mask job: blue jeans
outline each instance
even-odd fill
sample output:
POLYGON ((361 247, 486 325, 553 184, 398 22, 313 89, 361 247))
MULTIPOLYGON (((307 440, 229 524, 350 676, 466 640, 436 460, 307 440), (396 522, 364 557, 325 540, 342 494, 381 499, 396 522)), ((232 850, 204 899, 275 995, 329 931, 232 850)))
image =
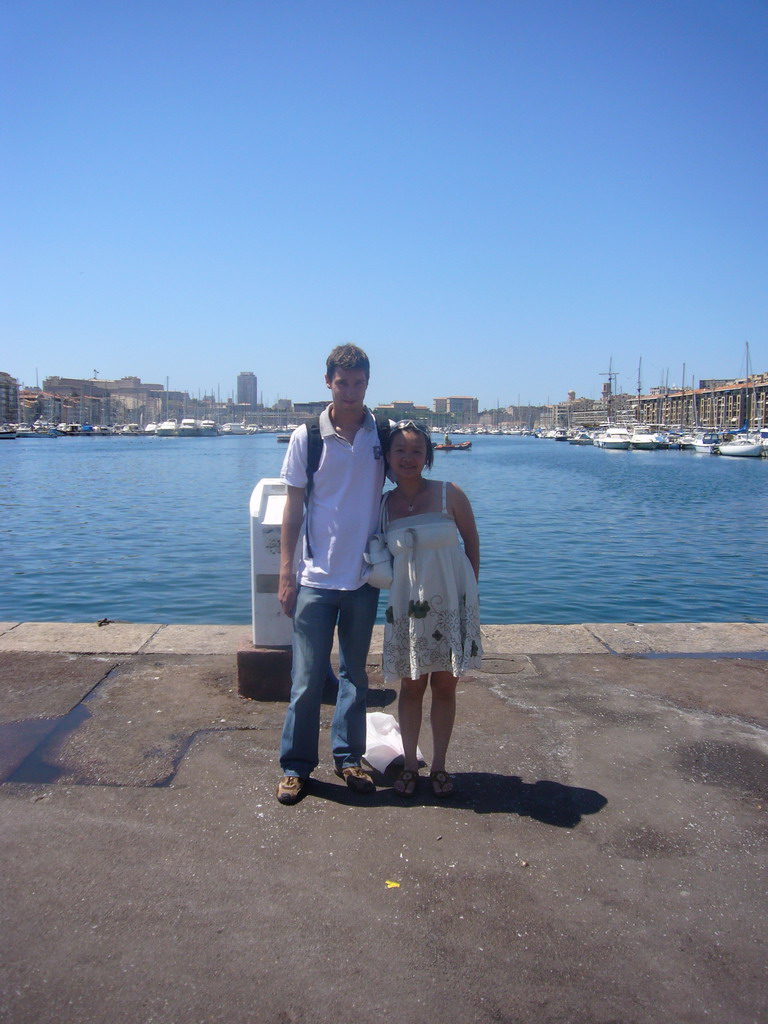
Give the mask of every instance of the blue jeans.
POLYGON ((335 627, 338 621, 339 656, 339 687, 331 734, 331 746, 336 766, 359 765, 366 746, 367 673, 366 662, 377 608, 379 591, 365 583, 359 590, 347 591, 299 587, 294 618, 292 681, 291 696, 282 734, 280 761, 284 774, 308 777, 319 762, 318 748, 322 694, 328 671, 335 627))

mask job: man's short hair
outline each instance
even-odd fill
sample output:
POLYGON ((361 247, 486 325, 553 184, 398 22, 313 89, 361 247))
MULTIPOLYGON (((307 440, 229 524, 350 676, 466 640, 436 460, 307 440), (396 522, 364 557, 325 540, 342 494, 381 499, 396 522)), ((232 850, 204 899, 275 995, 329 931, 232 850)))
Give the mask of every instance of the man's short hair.
POLYGON ((330 381, 337 370, 364 370, 367 378, 370 376, 370 365, 369 360, 365 352, 357 346, 352 344, 346 344, 335 347, 330 354, 326 362, 326 375, 330 381))

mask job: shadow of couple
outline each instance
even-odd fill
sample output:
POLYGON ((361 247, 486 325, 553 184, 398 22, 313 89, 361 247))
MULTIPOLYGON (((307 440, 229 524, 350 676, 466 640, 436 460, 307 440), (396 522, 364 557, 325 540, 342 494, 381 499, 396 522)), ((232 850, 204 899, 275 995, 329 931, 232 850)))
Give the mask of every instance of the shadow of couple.
POLYGON ((377 788, 376 795, 360 796, 341 786, 312 779, 312 791, 315 796, 337 802, 356 804, 409 807, 427 803, 468 810, 478 814, 512 814, 533 819, 554 827, 575 828, 584 816, 598 813, 607 805, 607 798, 595 790, 571 786, 548 780, 526 783, 520 777, 488 772, 460 772, 450 773, 456 787, 452 796, 439 798, 434 795, 427 776, 423 776, 414 798, 403 799, 391 787, 397 775, 398 767, 396 760, 384 773, 372 772, 377 788))

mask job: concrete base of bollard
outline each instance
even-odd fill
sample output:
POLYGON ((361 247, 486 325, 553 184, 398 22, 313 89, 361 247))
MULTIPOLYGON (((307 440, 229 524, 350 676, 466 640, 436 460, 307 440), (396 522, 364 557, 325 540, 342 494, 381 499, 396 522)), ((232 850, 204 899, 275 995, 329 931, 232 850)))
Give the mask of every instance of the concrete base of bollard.
POLYGON ((292 652, 290 646, 280 647, 262 647, 246 646, 237 651, 238 691, 241 696, 258 701, 288 701, 290 697, 291 683, 292 652))

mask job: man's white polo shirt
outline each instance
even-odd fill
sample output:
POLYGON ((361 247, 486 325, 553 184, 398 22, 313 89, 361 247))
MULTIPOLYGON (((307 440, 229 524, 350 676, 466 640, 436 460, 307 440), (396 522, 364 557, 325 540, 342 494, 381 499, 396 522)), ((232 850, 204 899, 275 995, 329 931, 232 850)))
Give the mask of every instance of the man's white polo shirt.
MULTIPOLYGON (((367 568, 363 555, 369 538, 377 526, 380 499, 384 478, 384 462, 374 417, 368 409, 352 445, 336 434, 329 416, 329 407, 320 415, 319 422, 323 445, 319 466, 315 473, 305 522, 313 555, 309 557, 304 540, 298 572, 301 585, 328 589, 355 590, 365 583, 367 568)), ((308 430, 303 424, 292 433, 280 476, 289 486, 305 488, 307 482, 308 430)))

